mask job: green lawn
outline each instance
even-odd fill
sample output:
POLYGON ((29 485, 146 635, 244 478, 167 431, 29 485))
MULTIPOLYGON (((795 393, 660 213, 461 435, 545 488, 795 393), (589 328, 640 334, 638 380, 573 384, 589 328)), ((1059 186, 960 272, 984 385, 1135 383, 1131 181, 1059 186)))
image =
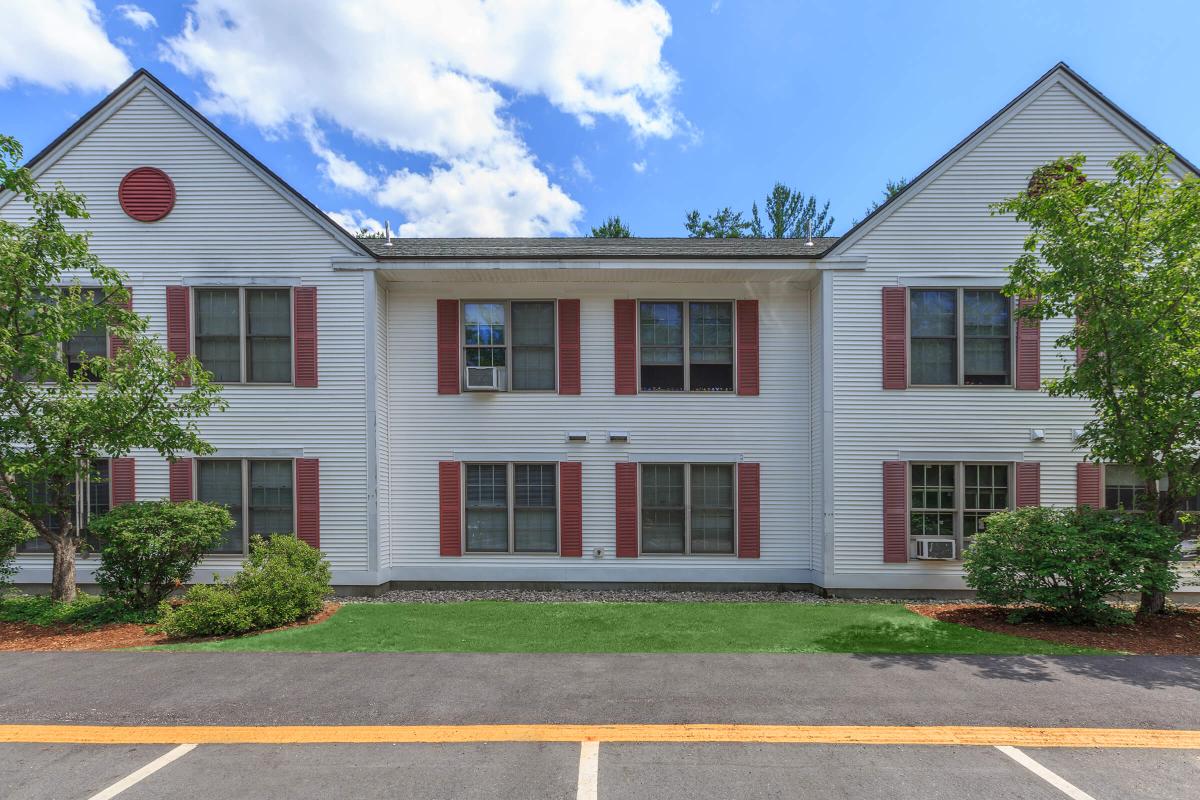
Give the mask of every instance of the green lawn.
POLYGON ((836 652, 932 654, 1066 654, 1102 652, 993 633, 932 620, 909 611, 900 605, 864 604, 807 605, 786 603, 524 603, 478 601, 448 604, 354 604, 343 606, 330 620, 316 625, 221 641, 165 646, 174 650, 235 651, 588 652, 836 652))

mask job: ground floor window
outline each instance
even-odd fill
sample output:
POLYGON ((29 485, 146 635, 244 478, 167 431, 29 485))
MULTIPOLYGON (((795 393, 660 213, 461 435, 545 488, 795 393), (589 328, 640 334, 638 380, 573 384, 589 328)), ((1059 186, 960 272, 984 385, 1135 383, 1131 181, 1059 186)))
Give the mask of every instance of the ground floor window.
MULTIPOLYGON (((84 532, 84 539, 88 551, 98 551, 100 542, 87 533, 88 521, 109 511, 111 507, 110 474, 110 463, 108 459, 92 461, 90 470, 81 473, 68 488, 75 500, 75 525, 84 532)), ((51 547, 43 537, 39 536, 19 544, 17 553, 51 553, 51 547)), ((27 483, 30 500, 36 504, 43 504, 49 501, 48 487, 44 481, 27 483)), ((56 533, 61 529, 57 515, 48 514, 43 518, 47 528, 56 533)))
POLYGON ((465 467, 465 551, 470 553, 558 553, 557 465, 553 463, 467 463, 465 467))
POLYGON ((1011 465, 1006 463, 976 463, 954 462, 924 463, 912 462, 910 466, 910 536, 918 541, 927 537, 943 537, 955 541, 955 554, 960 554, 969 547, 973 536, 982 529, 989 514, 1012 507, 1011 465))
POLYGON ((221 543, 210 552, 220 554, 244 554, 248 552, 248 539, 253 535, 267 537, 278 534, 293 534, 295 530, 294 485, 294 469, 292 460, 260 459, 200 459, 195 462, 196 499, 224 505, 235 521, 221 543))
POLYGON ((1111 509, 1140 510, 1147 495, 1146 484, 1138 475, 1136 469, 1131 466, 1108 464, 1103 469, 1105 494, 1104 501, 1105 508, 1111 509))
POLYGON ((733 464, 642 464, 640 469, 641 525, 641 552, 649 554, 731 554, 735 552, 735 533, 733 464))

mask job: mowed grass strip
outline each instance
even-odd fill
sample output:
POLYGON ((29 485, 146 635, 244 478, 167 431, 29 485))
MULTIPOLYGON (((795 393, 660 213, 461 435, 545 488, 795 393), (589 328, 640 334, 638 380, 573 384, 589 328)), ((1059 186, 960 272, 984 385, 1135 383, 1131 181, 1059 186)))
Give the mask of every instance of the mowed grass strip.
POLYGON ((1104 652, 990 632, 929 619, 898 605, 875 604, 811 605, 784 603, 532 603, 475 601, 443 604, 349 604, 321 624, 226 640, 164 646, 155 649, 221 651, 363 652, 693 652, 952 654, 1023 655, 1092 654, 1104 652))

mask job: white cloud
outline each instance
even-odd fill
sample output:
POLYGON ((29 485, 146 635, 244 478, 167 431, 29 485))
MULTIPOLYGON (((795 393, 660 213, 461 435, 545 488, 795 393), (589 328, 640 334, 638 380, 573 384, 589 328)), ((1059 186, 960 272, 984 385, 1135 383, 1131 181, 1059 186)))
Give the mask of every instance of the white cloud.
POLYGON ((579 156, 575 156, 572 160, 571 165, 574 172, 578 177, 589 182, 593 179, 593 175, 583 161, 579 156))
POLYGON ((157 26, 157 21, 153 14, 141 8, 135 4, 120 4, 115 7, 115 11, 123 16, 124 19, 142 30, 157 26))
POLYGON ((671 104, 679 80, 660 52, 671 30, 669 16, 656 0, 447 0, 434 4, 358 0, 333 4, 317 0, 196 0, 183 31, 165 41, 164 56, 183 71, 202 77, 210 93, 200 104, 209 113, 234 115, 272 133, 304 131, 330 182, 401 210, 409 221, 400 230, 469 235, 572 232, 582 209, 547 177, 506 111, 511 94, 539 95, 586 127, 602 116, 619 120, 637 137, 670 137, 691 130, 671 104), (343 129, 363 144, 429 157, 432 165, 422 174, 406 168, 380 179, 325 146, 322 129, 343 129))
POLYGON ((0 89, 19 81, 58 89, 109 90, 128 77, 132 68, 126 56, 108 37, 103 27, 101 16, 92 0, 37 0, 33 2, 10 0, 2 3, 0 33, 0 89))
POLYGON ((351 233, 355 234, 364 229, 372 233, 384 232, 384 226, 382 222, 367 215, 363 211, 356 209, 344 209, 340 211, 326 211, 327 215, 339 225, 351 233))
POLYGON ((631 166, 636 173, 641 174, 645 172, 647 167, 647 162, 644 160, 640 160, 642 161, 633 162, 631 166))

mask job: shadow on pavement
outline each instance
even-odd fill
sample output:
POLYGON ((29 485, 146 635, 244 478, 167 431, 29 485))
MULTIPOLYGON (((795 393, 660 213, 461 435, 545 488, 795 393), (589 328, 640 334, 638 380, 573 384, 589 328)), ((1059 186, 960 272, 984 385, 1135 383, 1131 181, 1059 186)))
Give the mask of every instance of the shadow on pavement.
POLYGON ((853 658, 868 663, 872 668, 883 670, 898 668, 935 671, 951 663, 969 666, 979 678, 1030 683, 1046 683, 1060 681, 1066 675, 1106 681, 1112 681, 1135 687, 1150 689, 1173 687, 1200 692, 1200 658, 1184 656, 957 656, 949 655, 913 656, 857 654, 853 658))

